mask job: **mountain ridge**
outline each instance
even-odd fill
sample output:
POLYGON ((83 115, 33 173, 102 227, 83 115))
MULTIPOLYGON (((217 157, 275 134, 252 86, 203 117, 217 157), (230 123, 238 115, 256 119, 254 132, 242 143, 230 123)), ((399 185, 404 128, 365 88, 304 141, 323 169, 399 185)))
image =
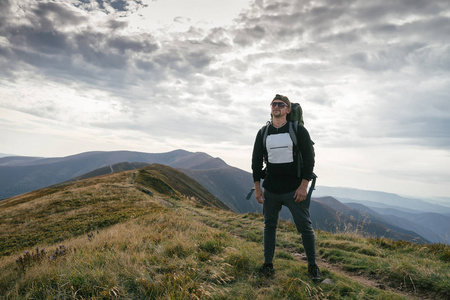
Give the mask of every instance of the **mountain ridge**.
MULTIPOLYGON (((229 166, 219 158, 214 158, 205 153, 194 153, 183 150, 175 150, 167 153, 146 153, 130 151, 93 151, 65 157, 55 158, 48 158, 12 157, 0 158, 0 180, 0 193, 10 192, 18 187, 29 190, 34 190, 84 176, 92 172, 96 175, 109 173, 118 160, 127 159, 116 166, 121 170, 126 168, 124 164, 134 164, 138 161, 147 160, 141 164, 152 163, 159 163, 176 168, 195 180, 234 211, 239 213, 262 212, 262 206, 253 199, 245 200, 246 195, 253 184, 251 174, 237 168, 229 166), (16 174, 7 171, 20 169, 16 174), (96 166, 102 166, 97 169, 92 169, 96 166)), ((394 221, 392 216, 387 216, 389 226, 381 224, 376 228, 373 223, 370 228, 377 231, 377 236, 382 236, 382 231, 390 228, 390 237, 396 239, 393 231, 400 231, 407 235, 399 237, 412 241, 419 235, 426 241, 449 243, 446 233, 441 231, 442 226, 436 220, 424 221, 419 224, 413 220, 402 222, 401 217, 394 221), (420 233, 412 234, 406 232, 411 228, 416 228, 420 233), (422 236, 431 231, 432 235, 422 236), (417 224, 412 227, 410 222, 417 224), (425 230, 418 230, 422 226, 425 230), (402 229, 395 228, 392 226, 396 226, 402 229)), ((336 217, 338 209, 331 211, 325 210, 313 202, 312 209, 316 208, 329 216, 326 221, 336 225, 338 221, 336 217)), ((317 214, 311 214, 318 227, 330 230, 331 225, 324 226, 317 214)), ((324 187, 318 185, 313 195, 313 200, 317 199, 324 187)), ((281 217, 287 220, 291 218, 290 213, 284 208, 281 212, 281 217)), ((341 216, 341 221, 344 225, 355 223, 351 219, 341 216)), ((343 202, 342 198, 331 195, 338 201, 343 202)), ((367 205, 367 200, 355 201, 367 205)), ((333 188, 329 188, 330 194, 334 193, 333 188)), ((358 193, 369 193, 369 191, 358 191, 358 193)), ((375 193, 377 197, 386 193, 375 193)), ((351 202, 352 200, 344 199, 351 202)))
MULTIPOLYGON (((406 230, 391 223, 378 216, 374 216, 377 212, 367 215, 344 204, 332 197, 325 197, 321 198, 313 198, 311 204, 311 218, 315 228, 331 232, 347 230, 354 230, 366 236, 374 235, 380 237, 384 237, 396 240, 404 240, 422 244, 431 242, 422 236, 410 230, 406 230)), ((197 181, 211 193, 234 211, 242 213, 242 205, 239 205, 239 200, 243 200, 229 195, 229 191, 243 179, 235 176, 227 176, 229 170, 223 169, 212 169, 206 171, 180 169, 180 171, 197 181)), ((72 182, 100 175, 110 174, 115 171, 119 172, 125 169, 139 168, 140 164, 120 163, 95 170, 67 182, 72 182)), ((249 210, 243 212, 258 212, 262 213, 261 206, 256 202, 247 201, 243 203, 255 204, 249 210)), ((279 216, 286 220, 291 220, 290 212, 284 207, 279 216)), ((364 207, 364 210, 369 210, 369 208, 364 207)))
POLYGON ((147 153, 131 151, 95 151, 82 153, 65 157, 51 158, 37 158, 27 157, 22 159, 19 157, 8 157, 0 158, 0 199, 9 197, 41 188, 62 182, 87 173, 99 168, 122 162, 160 163, 177 168, 194 168, 200 165, 204 168, 216 168, 219 166, 224 167, 227 165, 220 159, 214 158, 204 153, 193 153, 183 150, 176 150, 166 153, 147 153))

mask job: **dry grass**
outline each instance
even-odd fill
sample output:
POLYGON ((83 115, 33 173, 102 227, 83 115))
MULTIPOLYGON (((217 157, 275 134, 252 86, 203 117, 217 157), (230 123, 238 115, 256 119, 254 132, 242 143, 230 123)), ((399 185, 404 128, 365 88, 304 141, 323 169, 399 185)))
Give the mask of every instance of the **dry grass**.
MULTIPOLYGON (((305 262, 298 259, 303 250, 299 236, 291 222, 280 222, 275 261, 277 272, 274 279, 259 276, 258 269, 263 260, 262 241, 263 222, 260 214, 240 215, 214 207, 202 206, 196 197, 191 196, 171 195, 156 192, 151 197, 130 184, 131 171, 82 181, 70 186, 62 186, 50 193, 40 190, 40 197, 33 199, 30 194, 14 198, 0 205, 1 228, 8 229, 1 233, 2 240, 6 236, 12 239, 0 245, 3 257, 0 261, 0 299, 391 299, 401 299, 402 297, 387 291, 366 286, 322 267, 323 276, 334 280, 336 285, 316 285, 309 279, 305 262), (61 245, 65 248, 64 254, 51 257, 61 245), (31 252, 25 259, 24 250, 31 252), (22 263, 15 261, 22 257, 22 263)), ((341 265, 348 271, 376 277, 380 280, 406 290, 416 289, 417 293, 427 291, 434 293, 436 298, 449 296, 449 264, 444 255, 449 248, 430 245, 419 247, 375 239, 365 239, 354 233, 332 234, 317 231, 318 252, 330 262, 341 265)))
MULTIPOLYGON (((87 298, 108 299, 112 298, 133 299, 249 299, 282 299, 325 298, 336 293, 316 287, 308 278, 305 265, 288 257, 277 256, 278 274, 276 279, 272 280, 258 276, 256 272, 262 257, 262 248, 261 244, 245 240, 219 228, 211 228, 184 211, 178 210, 148 215, 102 230, 90 237, 86 236, 71 239, 64 242, 67 254, 54 260, 44 259, 32 265, 25 271, 18 270, 12 258, 2 260, 0 267, 10 272, 1 276, 2 289, 7 299, 28 299, 32 298, 45 299, 80 299, 87 298), (3 286, 7 277, 9 283, 7 287, 3 286)), ((354 283, 346 283, 348 287, 346 292, 358 293, 363 287, 354 283)), ((47 250, 56 247, 46 245, 47 250)), ((380 291, 376 295, 382 295, 386 292, 380 291)))

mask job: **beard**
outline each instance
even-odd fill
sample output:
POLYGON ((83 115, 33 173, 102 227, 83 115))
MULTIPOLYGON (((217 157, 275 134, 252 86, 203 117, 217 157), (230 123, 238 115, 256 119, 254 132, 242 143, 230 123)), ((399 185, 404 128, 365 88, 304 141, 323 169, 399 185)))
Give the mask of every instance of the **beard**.
POLYGON ((281 110, 276 110, 272 111, 273 118, 274 117, 281 117, 282 115, 281 110))

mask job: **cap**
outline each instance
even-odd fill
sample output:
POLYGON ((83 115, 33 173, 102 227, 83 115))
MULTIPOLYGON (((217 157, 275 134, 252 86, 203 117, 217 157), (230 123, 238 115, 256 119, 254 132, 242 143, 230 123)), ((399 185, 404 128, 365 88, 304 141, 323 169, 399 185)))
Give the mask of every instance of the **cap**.
POLYGON ((275 100, 280 100, 284 102, 289 108, 291 107, 291 103, 289 99, 288 98, 288 97, 278 94, 276 94, 276 95, 272 101, 275 100))

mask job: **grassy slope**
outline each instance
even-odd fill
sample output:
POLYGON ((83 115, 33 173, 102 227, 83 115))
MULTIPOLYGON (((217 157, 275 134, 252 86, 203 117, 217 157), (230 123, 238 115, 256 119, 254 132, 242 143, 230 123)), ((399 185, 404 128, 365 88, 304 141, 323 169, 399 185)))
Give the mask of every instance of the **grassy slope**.
POLYGON ((294 226, 287 222, 280 222, 275 261, 277 273, 274 279, 261 278, 256 274, 262 259, 262 217, 257 214, 238 214, 219 208, 213 197, 206 195, 203 190, 173 170, 160 166, 88 179, 75 183, 38 191, 0 202, 0 271, 0 299, 80 299, 84 298, 105 299, 359 299, 402 299, 398 294, 362 284, 327 267, 330 264, 362 276, 372 276, 389 287, 413 290, 421 297, 432 294, 436 299, 450 297, 449 248, 443 245, 420 245, 376 239, 365 239, 351 233, 333 234, 317 231, 318 251, 325 260, 322 267, 323 276, 334 281, 334 285, 315 285, 308 277, 305 263, 299 258, 303 253, 303 247, 294 226), (139 184, 154 192, 153 197, 143 192, 139 184))

